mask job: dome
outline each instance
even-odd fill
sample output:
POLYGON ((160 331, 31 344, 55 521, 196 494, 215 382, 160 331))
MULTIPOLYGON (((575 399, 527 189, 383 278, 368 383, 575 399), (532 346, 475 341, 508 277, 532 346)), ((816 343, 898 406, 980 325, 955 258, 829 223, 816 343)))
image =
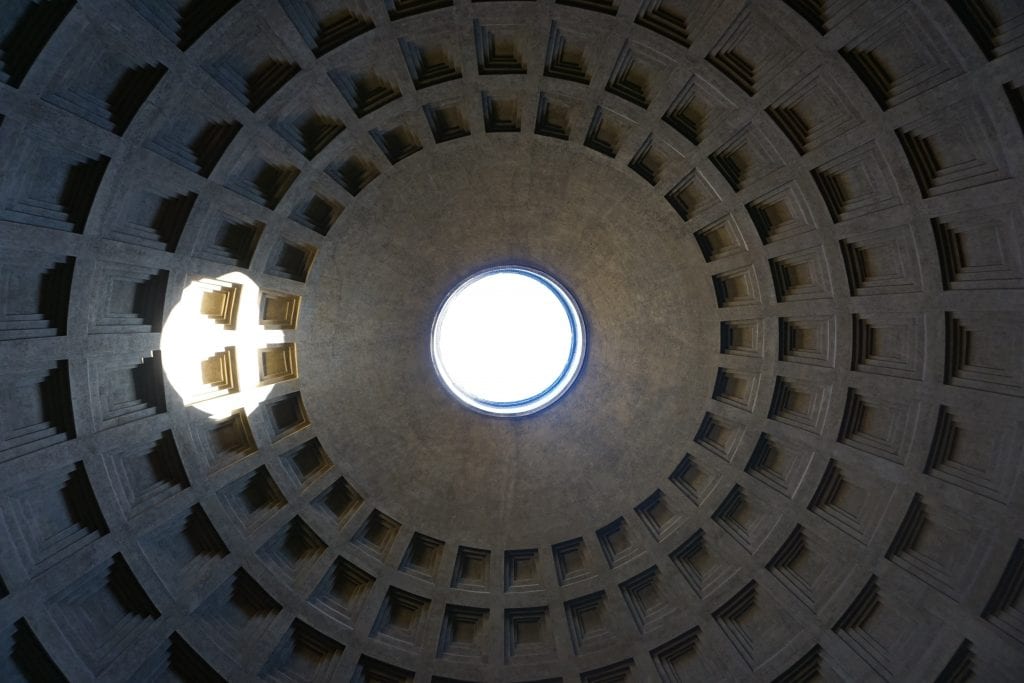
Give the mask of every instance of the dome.
POLYGON ((1024 10, 1014 0, 736 0, 8 0, 0 11, 0 608, 0 681, 667 681, 1014 681, 1024 679, 1024 210, 1024 10), (446 297, 476 275, 514 267, 550 278, 569 316, 579 366, 560 368, 557 400, 545 406, 490 415, 446 387, 430 340, 446 297))

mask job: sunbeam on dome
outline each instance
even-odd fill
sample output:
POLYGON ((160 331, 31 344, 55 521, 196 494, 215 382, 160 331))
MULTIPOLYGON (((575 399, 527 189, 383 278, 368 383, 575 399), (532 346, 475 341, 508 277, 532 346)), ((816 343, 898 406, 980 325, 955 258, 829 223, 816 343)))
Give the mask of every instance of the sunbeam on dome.
POLYGON ((161 349, 164 372, 169 384, 186 404, 221 419, 240 409, 249 415, 267 398, 278 375, 295 376, 297 367, 288 367, 295 362, 282 330, 267 329, 261 316, 261 292, 255 282, 243 273, 233 272, 191 282, 168 313, 161 338, 161 349))

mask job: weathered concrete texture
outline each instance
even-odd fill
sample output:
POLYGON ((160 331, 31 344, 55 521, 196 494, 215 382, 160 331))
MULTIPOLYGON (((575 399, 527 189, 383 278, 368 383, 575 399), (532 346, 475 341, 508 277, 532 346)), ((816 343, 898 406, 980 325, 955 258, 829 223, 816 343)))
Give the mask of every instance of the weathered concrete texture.
POLYGON ((692 437, 702 419, 705 389, 713 380, 718 324, 712 290, 700 279, 686 276, 704 266, 696 245, 678 230, 668 203, 637 211, 627 199, 646 197, 649 188, 642 180, 589 161, 587 150, 514 138, 452 148, 434 162, 426 154, 411 158, 375 187, 381 200, 353 208, 346 216, 346 237, 321 264, 316 315, 307 318, 309 341, 303 348, 304 371, 323 376, 340 371, 339 381, 316 383, 303 390, 319 430, 365 478, 366 491, 400 518, 412 517, 439 536, 485 546, 498 537, 513 547, 563 540, 608 513, 612 496, 625 511, 656 488, 679 462, 679 445, 692 437), (484 265, 510 261, 534 265, 561 278, 578 298, 590 331, 587 364, 572 391, 546 412, 522 419, 484 418, 453 401, 435 379, 426 342, 439 303, 454 284, 484 265), (547 183, 504 181, 502 169, 489 170, 488 158, 564 172, 547 183), (487 207, 461 206, 462 193, 489 197, 487 207), (463 171, 480 158, 479 173, 467 177, 463 171), (438 190, 447 186, 460 188, 456 194, 438 190))
MULTIPOLYGON (((10 0, 0 17, 0 680, 353 680, 357 681, 1022 680, 1024 358, 1024 89, 1020 7, 998 0, 818 3, 789 0, 538 0, 534 2, 249 0, 10 0), (587 362, 573 389, 552 407, 523 419, 489 418, 462 407, 440 387, 429 361, 429 326, 445 293, 471 272, 505 262, 549 271, 577 296, 589 328, 587 362), (285 344, 260 357, 219 350, 204 368, 212 394, 232 392, 239 368, 257 368, 272 392, 256 410, 210 416, 195 396, 178 396, 166 375, 161 343, 167 317, 190 283, 240 270, 269 295, 259 313, 285 344)), ((235 301, 225 283, 213 283, 205 314, 229 327, 235 301)))

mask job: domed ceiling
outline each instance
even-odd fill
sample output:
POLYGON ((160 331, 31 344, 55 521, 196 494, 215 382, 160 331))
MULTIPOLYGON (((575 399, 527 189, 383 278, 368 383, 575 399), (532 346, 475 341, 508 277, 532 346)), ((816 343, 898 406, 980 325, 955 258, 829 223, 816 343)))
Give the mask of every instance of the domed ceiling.
POLYGON ((1024 49, 1024 8, 1014 0, 726 0, 7 0, 0 13, 0 681, 379 681, 1012 681, 1024 678, 1024 359, 1024 49), (570 391, 550 407, 527 417, 499 418, 470 411, 442 388, 430 359, 430 328, 445 294, 473 272, 511 263, 551 273, 578 301, 588 332, 585 366, 570 391))

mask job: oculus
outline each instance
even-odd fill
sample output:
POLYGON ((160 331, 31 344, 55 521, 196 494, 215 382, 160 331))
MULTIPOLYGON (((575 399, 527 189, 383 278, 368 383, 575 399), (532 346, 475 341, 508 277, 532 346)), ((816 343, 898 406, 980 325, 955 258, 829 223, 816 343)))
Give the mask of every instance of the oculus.
POLYGON ((506 265, 480 271, 463 281, 446 296, 435 317, 431 334, 431 354, 434 367, 445 388, 460 402, 481 413, 510 417, 536 413, 559 399, 572 385, 580 371, 585 353, 585 328, 579 307, 569 292, 549 275, 524 266, 506 265))

